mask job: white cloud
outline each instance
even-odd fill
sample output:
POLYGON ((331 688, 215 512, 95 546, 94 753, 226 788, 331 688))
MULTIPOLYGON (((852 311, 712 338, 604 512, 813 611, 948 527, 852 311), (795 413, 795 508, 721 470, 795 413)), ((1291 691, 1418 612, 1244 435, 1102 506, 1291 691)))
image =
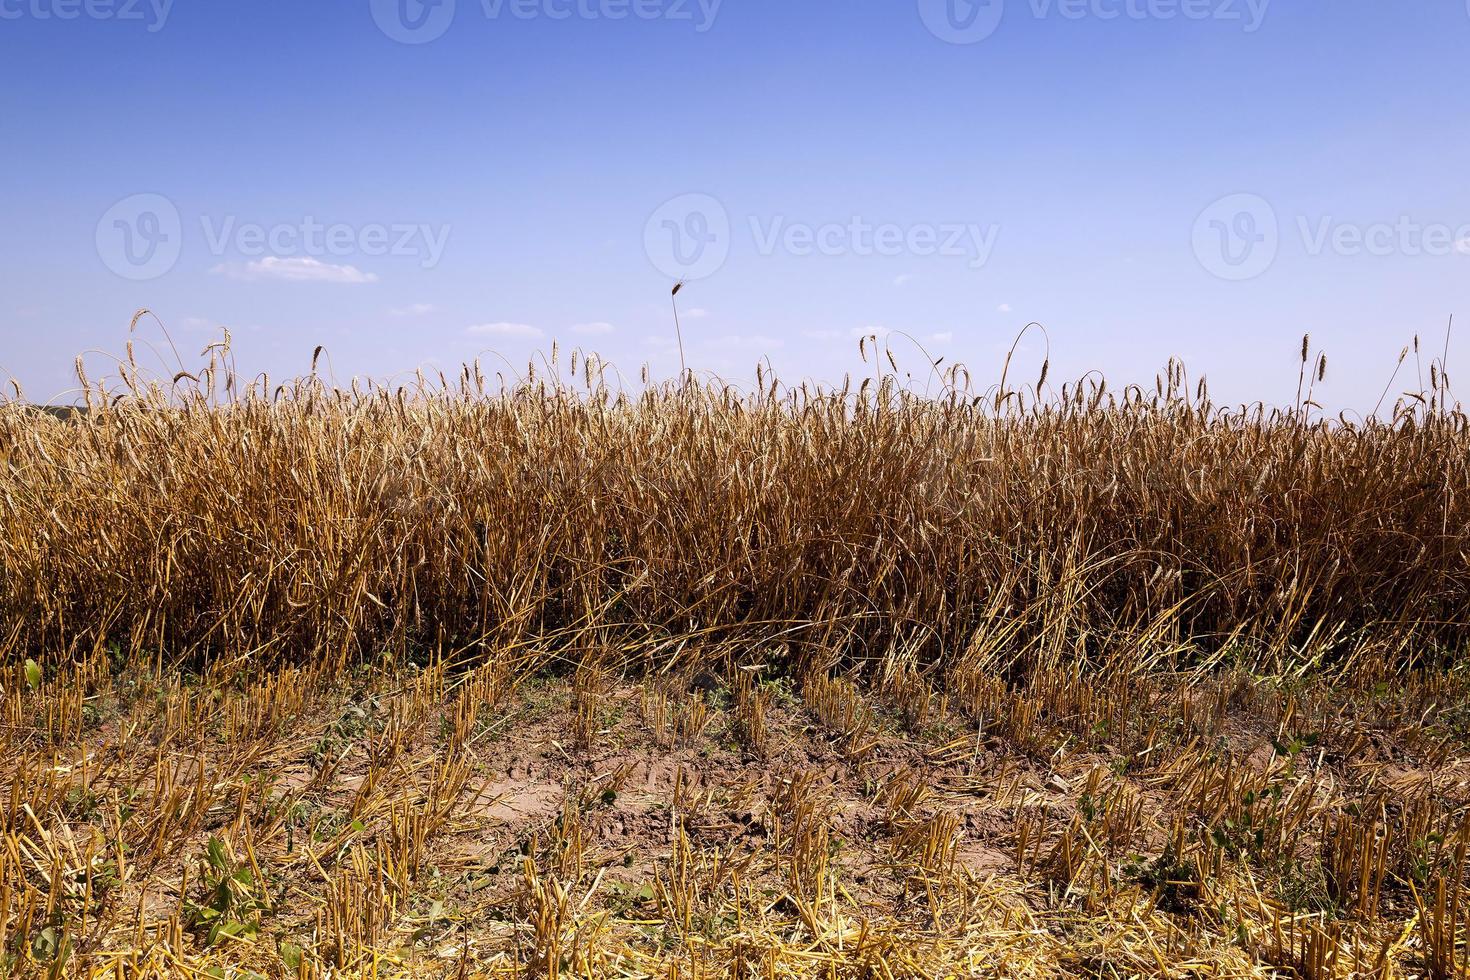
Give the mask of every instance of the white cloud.
POLYGON ((299 282, 323 282, 345 284, 375 283, 378 279, 376 274, 364 272, 351 265, 337 265, 323 262, 311 257, 287 257, 268 256, 245 264, 226 263, 215 266, 211 271, 216 274, 222 274, 238 280, 251 281, 266 279, 299 282))
POLYGON ((997 311, 1001 313, 1008 313, 1012 312, 1012 306, 1008 303, 1002 303, 997 307, 997 311))
POLYGON ((879 339, 885 339, 893 333, 889 328, 879 325, 875 325, 855 328, 850 332, 850 336, 855 339, 870 336, 875 336, 879 339))
POLYGON ((438 311, 438 307, 429 303, 415 303, 406 307, 390 309, 389 315, 395 317, 409 317, 427 315, 438 311))
POLYGON ((952 342, 954 335, 952 331, 932 333, 928 338, 931 342, 939 344, 947 344, 952 342))
POLYGON ((590 322, 573 325, 571 329, 573 333, 584 336, 603 335, 612 333, 616 330, 612 324, 605 322, 590 322))
POLYGON ((470 336, 490 336, 535 339, 544 337, 544 331, 527 324, 507 322, 493 322, 469 326, 464 332, 470 336))
POLYGON ((901 274, 894 279, 894 285, 900 287, 905 286, 916 279, 918 277, 913 274, 901 274))
POLYGON ((699 307, 695 307, 685 311, 682 315, 687 319, 701 319, 707 317, 709 314, 707 310, 699 307))
POLYGON ((710 346, 743 349, 770 350, 784 347, 784 340, 764 335, 741 335, 737 334, 721 336, 710 341, 710 346))

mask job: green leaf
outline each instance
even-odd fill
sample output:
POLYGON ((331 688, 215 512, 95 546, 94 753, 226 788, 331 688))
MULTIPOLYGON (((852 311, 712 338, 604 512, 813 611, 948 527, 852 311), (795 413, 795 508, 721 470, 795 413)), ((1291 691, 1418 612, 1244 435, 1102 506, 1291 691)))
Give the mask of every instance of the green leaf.
POLYGON ((33 691, 40 687, 43 677, 42 667, 33 659, 27 659, 24 664, 25 680, 28 688, 33 691))
POLYGON ((48 927, 41 930, 32 943, 33 952, 40 960, 49 961, 54 957, 59 947, 59 942, 56 930, 52 927, 48 927))
POLYGON ((301 966, 303 955, 302 948, 292 943, 282 941, 279 945, 279 952, 284 965, 293 970, 298 970, 301 966))

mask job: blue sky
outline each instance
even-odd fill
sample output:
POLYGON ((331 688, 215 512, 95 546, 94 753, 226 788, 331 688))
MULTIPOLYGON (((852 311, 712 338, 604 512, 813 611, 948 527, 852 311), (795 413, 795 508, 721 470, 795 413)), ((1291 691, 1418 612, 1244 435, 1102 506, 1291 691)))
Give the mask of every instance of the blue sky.
MULTIPOLYGON (((1466 0, 989 0, 600 0, 209 0, 0 0, 0 131, 5 149, 1 370, 39 400, 64 394, 79 351, 121 351, 133 310, 147 306, 166 323, 188 360, 228 325, 244 372, 304 373, 314 345, 326 344, 337 379, 455 365, 478 354, 519 367, 554 340, 597 349, 629 376, 678 370, 667 291, 679 277, 689 366, 744 381, 764 356, 786 377, 833 381, 861 368, 855 334, 900 331, 990 383, 1015 333, 1030 320, 1046 325, 1055 380, 1100 369, 1116 383, 1150 379, 1170 355, 1180 355, 1223 399, 1291 402, 1302 333, 1329 353, 1328 408, 1370 410, 1413 333, 1439 352, 1450 314, 1470 317, 1470 88, 1462 84, 1470 21, 1466 0)), ((1470 365, 1469 338, 1450 352, 1451 377, 1470 365)), ((1022 356, 1038 370, 1043 346, 1034 333, 1022 356)))

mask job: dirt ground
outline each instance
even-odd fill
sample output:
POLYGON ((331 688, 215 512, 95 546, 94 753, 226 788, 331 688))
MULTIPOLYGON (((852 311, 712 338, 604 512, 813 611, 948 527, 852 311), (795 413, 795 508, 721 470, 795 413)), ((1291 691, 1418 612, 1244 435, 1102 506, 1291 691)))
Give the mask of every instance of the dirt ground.
POLYGON ((0 858, 0 943, 12 971, 231 976, 425 975, 830 977, 1448 976, 1463 963, 1457 887, 1466 870, 1470 711, 1462 678, 1443 674, 1305 681, 1245 674, 983 678, 787 678, 755 665, 716 675, 635 678, 604 668, 514 676, 491 661, 479 666, 274 672, 245 683, 237 669, 200 678, 119 667, 98 659, 39 678, 17 675, 4 694, 4 848, 0 858))

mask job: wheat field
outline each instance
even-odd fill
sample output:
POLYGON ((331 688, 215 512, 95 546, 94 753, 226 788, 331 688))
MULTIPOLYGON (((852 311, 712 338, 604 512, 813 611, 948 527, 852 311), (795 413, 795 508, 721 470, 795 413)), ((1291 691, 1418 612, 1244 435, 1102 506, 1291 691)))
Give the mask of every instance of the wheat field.
POLYGON ((626 385, 595 354, 553 352, 517 378, 467 367, 400 385, 335 385, 316 372, 282 382, 236 375, 228 342, 209 347, 198 369, 154 378, 128 353, 108 380, 89 380, 79 410, 42 413, 19 397, 0 405, 0 970, 15 976, 200 977, 1470 977, 1470 872, 1470 425, 1436 362, 1425 385, 1367 419, 1324 418, 1312 395, 1328 366, 1304 340, 1295 405, 1223 407, 1175 361, 1147 387, 1012 376, 984 387, 959 365, 912 368, 871 339, 860 350, 869 372, 836 388, 784 384, 762 371, 748 388, 685 374, 675 383, 626 385))

